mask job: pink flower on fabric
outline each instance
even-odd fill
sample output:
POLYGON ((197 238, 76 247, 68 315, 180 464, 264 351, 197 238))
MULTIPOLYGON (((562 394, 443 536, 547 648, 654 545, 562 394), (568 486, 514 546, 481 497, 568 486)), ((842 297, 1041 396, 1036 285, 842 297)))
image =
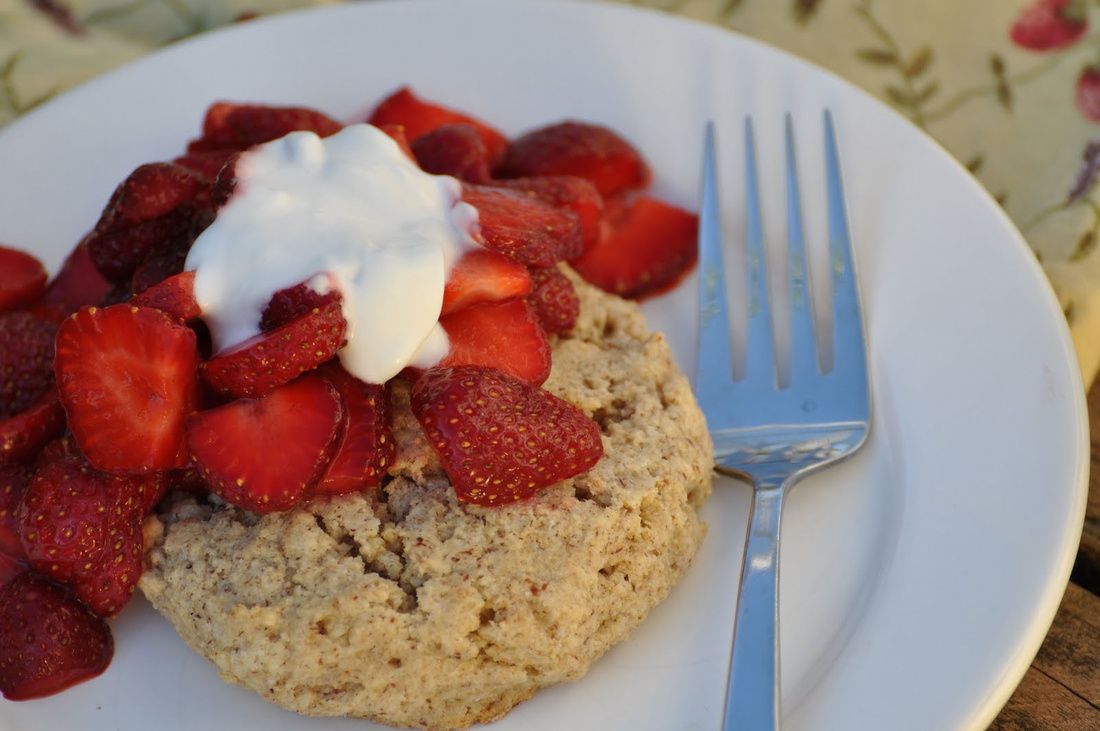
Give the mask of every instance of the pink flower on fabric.
POLYGON ((1081 0, 1038 0, 1021 12, 1011 28, 1010 35, 1012 42, 1023 48, 1034 51, 1049 51, 1061 49, 1074 44, 1084 35, 1088 28, 1086 3, 1081 0))
POLYGON ((1075 105, 1085 118, 1092 122, 1100 123, 1100 68, 1093 66, 1087 66, 1082 71, 1076 83, 1075 92, 1075 105))

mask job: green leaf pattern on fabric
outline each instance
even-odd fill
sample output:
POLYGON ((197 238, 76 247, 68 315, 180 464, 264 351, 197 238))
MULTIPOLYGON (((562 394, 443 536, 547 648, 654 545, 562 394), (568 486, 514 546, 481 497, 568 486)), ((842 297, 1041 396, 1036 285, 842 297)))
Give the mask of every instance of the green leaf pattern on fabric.
POLYGON ((980 180, 1021 229, 1052 282, 1068 317, 1085 380, 1094 378, 1100 358, 1100 188, 1096 185, 1100 154, 1100 1, 1046 0, 830 0, 814 3, 814 13, 800 17, 789 0, 688 0, 671 7, 658 0, 633 0, 633 4, 662 9, 719 24, 758 38, 831 69, 884 100, 936 138, 980 180))

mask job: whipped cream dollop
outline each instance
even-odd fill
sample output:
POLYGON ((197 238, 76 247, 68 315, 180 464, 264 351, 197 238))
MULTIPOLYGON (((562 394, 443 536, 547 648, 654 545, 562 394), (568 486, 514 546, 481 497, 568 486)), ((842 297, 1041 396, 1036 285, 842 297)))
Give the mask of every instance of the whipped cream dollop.
POLYGON ((236 166, 237 189, 211 225, 195 240, 184 268, 196 271, 194 293, 219 353, 258 335, 262 312, 275 292, 304 282, 320 293, 340 291, 348 343, 338 354, 346 370, 365 382, 384 383, 408 365, 429 367, 440 360, 449 348, 446 334, 438 323, 445 283, 455 262, 469 249, 477 246, 470 234, 477 222, 477 210, 460 201, 461 187, 457 179, 422 172, 383 131, 366 124, 356 124, 324 139, 311 132, 295 132, 242 154, 236 166))

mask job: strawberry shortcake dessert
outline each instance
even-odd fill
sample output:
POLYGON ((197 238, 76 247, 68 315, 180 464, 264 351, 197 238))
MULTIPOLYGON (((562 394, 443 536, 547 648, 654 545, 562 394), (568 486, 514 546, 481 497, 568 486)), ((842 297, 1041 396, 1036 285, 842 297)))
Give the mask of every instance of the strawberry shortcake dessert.
POLYGON ((611 129, 572 120, 508 138, 482 121, 399 89, 361 121, 345 125, 313 109, 221 102, 209 107, 199 136, 178 159, 139 166, 116 190, 99 220, 51 282, 33 256, 0 246, 0 642, 0 690, 12 701, 49 695, 104 671, 114 643, 106 620, 121 611, 137 589, 223 677, 299 714, 364 718, 399 727, 454 729, 497 719, 541 688, 582 677, 593 662, 637 627, 688 568, 706 530, 696 514, 711 489, 711 445, 702 414, 662 335, 650 332, 634 301, 674 287, 695 262, 696 217, 644 193, 651 173, 636 149, 611 129))

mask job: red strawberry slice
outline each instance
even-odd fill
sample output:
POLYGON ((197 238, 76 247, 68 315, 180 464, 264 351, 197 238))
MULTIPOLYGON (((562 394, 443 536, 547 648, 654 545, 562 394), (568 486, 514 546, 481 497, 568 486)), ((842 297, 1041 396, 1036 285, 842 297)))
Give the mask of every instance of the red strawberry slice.
POLYGON ((97 471, 81 456, 70 456, 43 464, 28 485, 17 514, 22 543, 31 565, 47 576, 71 587, 78 598, 100 616, 112 616, 129 602, 142 570, 142 523, 146 504, 152 500, 147 493, 151 481, 144 477, 121 477, 97 471))
POLYGON ((81 310, 63 323, 58 331, 55 370, 61 398, 74 438, 90 462, 98 469, 115 473, 140 473, 182 466, 187 461, 184 423, 197 401, 198 354, 194 332, 156 309, 124 305, 81 310))
POLYGON ((293 287, 277 291, 262 313, 260 326, 262 331, 269 332, 292 322, 321 308, 335 304, 340 305, 342 299, 339 291, 335 289, 323 294, 319 293, 304 282, 293 287))
POLYGON ((307 375, 258 399, 242 399, 192 416, 188 425, 188 441, 193 459, 212 491, 228 502, 248 510, 265 513, 286 510, 298 503, 321 475, 330 458, 343 418, 343 410, 337 390, 327 381, 317 376, 307 375))
POLYGON ((498 170, 499 176, 508 178, 536 176, 571 175, 589 179, 604 196, 631 189, 643 188, 651 178, 648 168, 636 149, 611 129, 597 125, 572 121, 565 121, 529 132, 511 143, 498 170))
POLYGON ((142 516, 152 513, 157 505, 172 486, 171 472, 154 472, 143 475, 126 477, 139 489, 142 498, 141 511, 142 516))
POLYGON ((135 169, 116 189, 102 214, 101 222, 104 226, 133 225, 161 217, 194 200, 209 189, 209 180, 181 166, 163 162, 144 164, 135 169))
MULTIPOLYGON (((171 237, 148 251, 137 266, 130 280, 129 290, 133 293, 140 293, 170 277, 180 273, 184 270, 186 259, 195 237, 189 235, 171 237)), ((212 207, 206 207, 200 210, 196 209, 192 221, 195 233, 205 228, 213 221, 214 211, 212 207)))
POLYGON ((440 323, 447 333, 450 343, 450 351, 438 365, 443 366, 478 365, 494 368, 536 385, 542 384, 549 375, 551 364, 550 347, 534 313, 525 301, 517 299, 504 302, 489 302, 468 307, 441 318, 440 323))
POLYGON ((533 290, 526 300, 531 306, 540 324, 548 335, 566 332, 572 329, 579 314, 580 308, 579 299, 571 281, 556 267, 532 271, 533 290))
POLYGON ((405 126, 398 124, 383 124, 378 126, 382 131, 394 140, 409 159, 416 160, 414 155, 405 131, 405 126))
POLYGON ((445 124, 417 138, 412 145, 412 150, 419 165, 424 171, 439 175, 448 175, 473 183, 484 183, 490 181, 490 164, 488 152, 481 136, 476 128, 468 124, 445 124))
POLYGON ((167 473, 167 491, 176 491, 185 492, 200 498, 206 496, 209 492, 209 487, 199 468, 192 463, 186 467, 178 470, 174 470, 167 473))
POLYGON ((0 313, 26 306, 37 300, 45 291, 47 279, 47 272, 39 260, 26 252, 0 245, 0 313))
POLYGON ((5 419, 20 413, 32 406, 52 385, 54 380, 52 363, 57 325, 28 312, 19 311, 0 314, 0 419, 5 419))
POLYGON ((500 159, 508 143, 506 138, 498 131, 481 121, 462 113, 440 105, 425 101, 416 96, 408 87, 402 87, 383 100, 373 111, 368 120, 372 125, 399 124, 404 126, 407 138, 414 143, 420 137, 443 125, 460 123, 472 125, 478 132, 482 138, 490 160, 494 166, 500 159))
POLYGON ((1012 25, 1010 35, 1012 42, 1025 49, 1036 51, 1051 51, 1061 49, 1074 44, 1084 36, 1088 28, 1087 15, 1087 6, 1079 0, 1039 0, 1023 10, 1012 25))
POLYGON ((331 361, 320 368, 318 373, 335 387, 343 403, 344 419, 333 457, 322 477, 312 488, 313 494, 337 494, 358 491, 378 485, 395 458, 395 443, 390 428, 388 398, 384 386, 362 382, 350 374, 337 362, 331 361))
POLYGON ((99 272, 113 284, 129 286, 133 272, 149 252, 162 245, 174 245, 181 240, 188 243, 191 238, 191 214, 188 210, 172 213, 162 218, 131 225, 121 225, 116 227, 98 226, 87 238, 90 253, 99 272))
POLYGON ((65 414, 59 401, 56 390, 51 387, 37 401, 24 411, 5 419, 0 419, 0 464, 11 464, 32 458, 40 447, 61 433, 65 426, 65 414))
POLYGON ((230 157, 238 151, 231 148, 190 152, 173 159, 173 164, 186 168, 210 180, 214 180, 230 157))
POLYGON ((6 649, 0 655, 0 690, 8 700, 26 700, 47 696, 99 675, 106 669, 113 655, 113 640, 107 624, 71 598, 66 592, 32 572, 24 572, 0 588, 0 645, 6 649))
POLYGON ((85 239, 78 244, 66 259, 58 273, 49 283, 42 299, 42 304, 56 306, 59 315, 63 318, 81 307, 100 304, 111 287, 111 283, 100 274, 92 259, 85 239))
POLYGON ((194 271, 188 271, 167 278, 155 285, 133 296, 129 302, 132 306, 153 308, 170 315, 181 322, 186 322, 201 316, 201 310, 194 296, 194 271))
POLYGON ((21 560, 26 557, 19 537, 18 524, 16 517, 16 510, 21 501, 27 485, 35 471, 29 464, 0 465, 0 554, 16 560, 21 560))
POLYGON ((445 315, 474 304, 491 301, 500 301, 524 296, 532 289, 531 277, 526 267, 509 257, 489 250, 475 249, 466 253, 455 265, 445 287, 441 315, 445 315))
POLYGON ((554 208, 523 192, 469 184, 463 186, 462 200, 477 209, 480 236, 486 248, 505 254, 530 267, 541 268, 553 265, 557 261, 584 249, 579 220, 572 212, 554 208))
POLYGON ((5 553, 0 552, 0 588, 16 577, 26 572, 28 567, 25 561, 11 557, 5 553))
POLYGON ((13 464, 32 457, 39 447, 62 430, 64 426, 64 415, 57 400, 53 370, 54 338, 58 327, 53 322, 30 312, 17 311, 0 315, 0 464, 13 464))
POLYGON ((609 202, 603 235, 598 245, 570 263, 582 277, 604 290, 624 297, 639 299, 658 294, 674 286, 695 264, 697 257, 697 236, 698 220, 696 215, 647 196, 641 196, 630 202, 609 202))
POLYGON ((188 246, 210 222, 210 180, 186 168, 169 163, 153 163, 140 166, 116 189, 95 228, 87 239, 90 254, 100 273, 115 284, 127 283, 135 269, 150 252, 165 248, 188 246))
POLYGON ((187 149, 188 153, 230 149, 240 150, 282 137, 293 131, 311 131, 323 137, 338 132, 344 125, 318 111, 303 107, 288 107, 218 102, 209 107, 204 119, 202 137, 191 142, 187 149))
POLYGON ((241 153, 234 151, 228 158, 215 179, 210 192, 210 201, 215 211, 226 204, 236 190, 238 179, 236 173, 236 165, 241 153))
POLYGON ((451 480, 459 500, 489 506, 499 506, 529 498, 543 488, 590 469, 604 454, 598 425, 575 406, 543 390, 490 368, 466 366, 430 369, 414 384, 411 394, 411 408, 451 480))
POLYGON ((604 205, 603 199, 595 185, 586 179, 574 176, 545 176, 496 181, 492 185, 525 192, 548 205, 569 210, 577 215, 580 222, 583 247, 575 252, 569 251, 563 252, 563 259, 571 260, 596 244, 599 237, 604 205))
POLYGON ((33 460, 36 469, 55 462, 70 459, 86 460, 76 443, 71 434, 66 434, 44 444, 33 460))
POLYGON ((346 326, 339 301, 333 301, 313 309, 303 316, 271 331, 254 337, 228 351, 220 353, 203 364, 202 372, 206 382, 219 393, 236 398, 261 396, 311 370, 333 357, 344 344, 346 326))

